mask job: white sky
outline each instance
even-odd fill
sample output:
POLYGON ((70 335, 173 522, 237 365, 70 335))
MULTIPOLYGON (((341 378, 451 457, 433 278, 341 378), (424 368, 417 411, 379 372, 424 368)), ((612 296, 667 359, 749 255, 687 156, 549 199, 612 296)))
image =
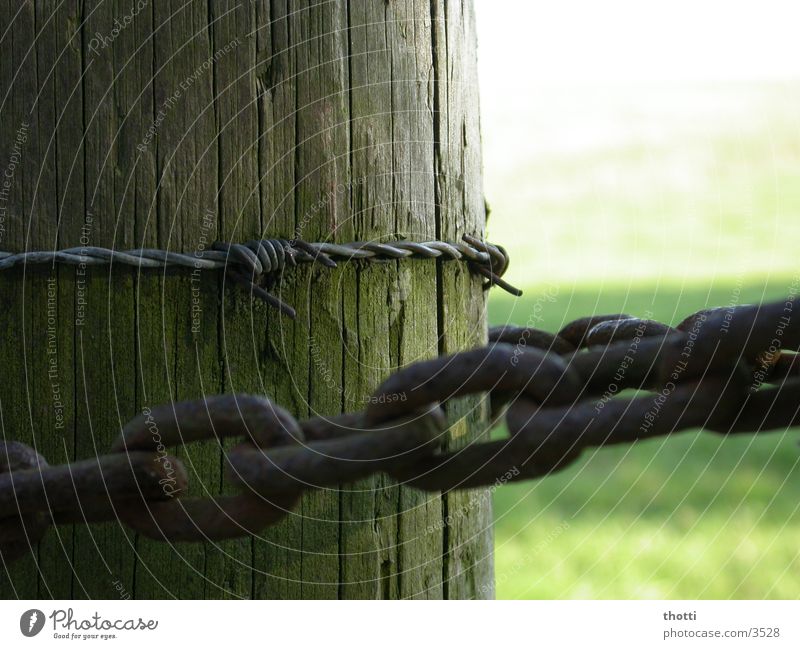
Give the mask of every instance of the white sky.
POLYGON ((800 0, 587 0, 475 0, 478 17, 480 79, 485 93, 501 87, 537 85, 543 82, 743 80, 800 79, 800 0))

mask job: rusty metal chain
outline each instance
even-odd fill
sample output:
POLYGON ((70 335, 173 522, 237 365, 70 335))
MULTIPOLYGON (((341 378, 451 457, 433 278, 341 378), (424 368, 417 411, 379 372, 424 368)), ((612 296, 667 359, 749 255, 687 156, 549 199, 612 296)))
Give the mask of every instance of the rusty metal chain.
POLYGON ((107 456, 51 467, 34 449, 11 440, 0 445, 0 554, 6 562, 25 554, 53 523, 121 521, 143 535, 168 542, 215 540, 253 534, 283 518, 307 489, 329 489, 382 471, 401 484, 424 490, 442 492, 546 476, 574 462, 585 449, 646 439, 698 427, 723 434, 783 430, 800 422, 800 320, 794 295, 781 303, 705 310, 691 315, 676 327, 619 314, 586 318, 571 322, 555 334, 529 328, 506 326, 489 330, 489 346, 417 363, 396 372, 377 388, 364 411, 299 421, 263 396, 223 395, 147 409, 128 423, 107 456), (199 498, 181 497, 187 488, 187 472, 179 459, 166 453, 167 447, 215 439, 219 445, 224 438, 237 438, 240 443, 224 451, 226 479, 238 488, 239 495, 199 498), (505 417, 509 434, 506 439, 473 442, 458 451, 445 451, 447 423, 442 405, 463 395, 489 393, 494 418, 505 417), (631 389, 640 391, 628 397, 619 393, 631 389))
POLYGON ((295 266, 300 263, 318 263, 331 269, 337 266, 336 259, 350 261, 384 262, 408 258, 439 259, 452 261, 459 260, 466 262, 470 271, 487 279, 483 289, 496 285, 514 295, 520 296, 522 292, 502 279, 509 265, 509 256, 504 248, 465 234, 460 242, 452 243, 441 241, 414 242, 403 240, 336 243, 331 242, 311 243, 298 239, 289 240, 283 239, 252 240, 242 244, 215 242, 210 249, 199 250, 192 254, 156 249, 117 250, 93 246, 87 246, 51 251, 0 252, 0 271, 20 265, 26 266, 47 264, 129 266, 140 268, 156 268, 181 267, 196 270, 211 269, 224 269, 228 278, 293 320, 297 315, 293 308, 267 290, 267 285, 282 274, 286 266, 295 266))

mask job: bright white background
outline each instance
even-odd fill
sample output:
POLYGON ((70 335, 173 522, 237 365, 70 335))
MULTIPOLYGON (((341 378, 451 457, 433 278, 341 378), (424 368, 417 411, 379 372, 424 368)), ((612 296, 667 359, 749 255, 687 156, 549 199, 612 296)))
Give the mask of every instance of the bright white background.
POLYGON ((574 0, 476 0, 480 48, 479 57, 483 101, 486 107, 505 99, 499 94, 505 89, 526 89, 542 82, 621 81, 757 80, 795 78, 800 75, 800 60, 797 56, 800 7, 794 0, 678 0, 655 2, 648 0, 602 0, 581 2, 574 0))
POLYGON ((327 649, 408 649, 412 647, 458 647, 466 649, 512 646, 528 649, 576 646, 642 649, 655 646, 798 647, 796 621, 800 606, 794 602, 668 602, 513 602, 501 603, 455 602, 263 602, 243 601, 121 602, 97 601, 48 603, 0 602, 0 647, 39 646, 176 647, 317 647, 327 649), (52 609, 72 607, 76 618, 88 618, 96 612, 106 619, 144 618, 160 621, 156 631, 121 632, 115 641, 54 640, 51 621, 36 638, 22 638, 18 628, 18 617, 27 609, 37 607, 48 617, 52 609), (780 626, 780 638, 725 640, 663 640, 663 632, 671 626, 677 629, 733 629, 780 626), (697 622, 667 623, 662 619, 664 611, 697 611, 697 622))

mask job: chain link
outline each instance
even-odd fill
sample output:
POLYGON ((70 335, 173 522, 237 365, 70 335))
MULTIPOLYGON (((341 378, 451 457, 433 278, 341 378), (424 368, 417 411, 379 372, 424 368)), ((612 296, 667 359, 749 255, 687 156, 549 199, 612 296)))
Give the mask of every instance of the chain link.
POLYGON ((329 489, 382 471, 403 485, 438 492, 494 485, 501 476, 514 481, 543 477, 574 462, 584 449, 633 442, 697 427, 725 434, 787 429, 800 421, 800 340, 800 324, 794 297, 773 304, 711 309, 692 314, 676 327, 620 314, 576 319, 554 334, 530 328, 507 326, 490 329, 488 346, 409 365, 388 378, 375 390, 365 411, 299 421, 263 396, 223 395, 147 409, 128 423, 106 456, 52 467, 33 448, 11 440, 0 445, 0 553, 5 562, 23 556, 53 523, 121 521, 143 535, 169 542, 215 540, 254 534, 285 517, 305 490, 329 489), (180 460, 166 453, 168 447, 214 439, 220 445, 228 437, 240 442, 225 451, 225 478, 239 490, 239 495, 202 498, 182 497, 187 489, 187 472, 180 460), (444 452, 448 426, 442 405, 463 395, 489 393, 494 419, 504 417, 509 434, 506 439, 476 441, 457 451, 444 452), (639 390, 632 396, 619 396, 624 390, 639 390))

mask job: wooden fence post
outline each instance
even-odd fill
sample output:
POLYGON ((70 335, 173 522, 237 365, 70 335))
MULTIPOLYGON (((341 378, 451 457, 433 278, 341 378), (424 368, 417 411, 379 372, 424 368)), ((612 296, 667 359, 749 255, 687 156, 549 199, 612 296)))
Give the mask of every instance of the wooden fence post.
MULTIPOLYGON (((485 216, 482 192, 474 14, 471 3, 446 0, 293 1, 3 0, 0 75, 0 251, 43 250, 90 245, 123 249, 150 247, 193 253, 217 241, 276 237, 343 242, 401 235, 413 240, 459 240, 463 233, 483 235, 485 216)), ((67 266, 18 268, 0 273, 2 352, 5 378, 0 384, 3 438, 32 443, 54 464, 103 453, 126 421, 146 406, 221 392, 266 393, 298 417, 363 408, 367 396, 391 371, 413 361, 478 345, 486 339, 482 285, 462 264, 406 259, 384 264, 343 263, 335 270, 306 266, 286 272, 280 294, 298 310, 294 322, 226 283, 219 271, 149 271, 67 266)), ((0 569, 0 595, 6 598, 163 598, 476 598, 493 596, 491 511, 488 491, 425 495, 381 477, 305 496, 293 515, 255 539, 171 546, 146 540, 118 523, 51 530, 26 559, 0 569)), ((180 450, 196 494, 224 492, 219 449, 199 444, 180 450)), ((475 398, 450 405, 450 449, 486 433, 485 404, 475 398)))

